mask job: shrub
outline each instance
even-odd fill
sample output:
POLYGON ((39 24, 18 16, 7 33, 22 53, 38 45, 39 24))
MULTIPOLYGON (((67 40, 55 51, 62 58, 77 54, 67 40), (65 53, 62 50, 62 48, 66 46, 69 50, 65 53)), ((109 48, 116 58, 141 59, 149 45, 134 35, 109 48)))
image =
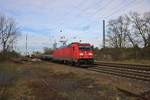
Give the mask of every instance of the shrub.
POLYGON ((17 58, 21 56, 18 52, 14 51, 9 52, 11 51, 7 52, 0 52, 0 61, 2 61, 9 60, 13 58, 17 58))
POLYGON ((146 60, 150 59, 150 48, 103 48, 99 50, 95 50, 95 58, 99 60, 123 60, 136 59, 140 59, 138 60, 143 59, 143 60, 146 59, 146 60))

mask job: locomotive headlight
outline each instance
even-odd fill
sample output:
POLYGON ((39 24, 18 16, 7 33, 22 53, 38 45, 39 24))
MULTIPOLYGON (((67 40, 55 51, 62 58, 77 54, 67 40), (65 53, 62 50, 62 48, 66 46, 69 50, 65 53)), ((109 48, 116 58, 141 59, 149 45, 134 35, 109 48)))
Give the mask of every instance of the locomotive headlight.
POLYGON ((83 56, 85 54, 81 53, 80 52, 80 56, 83 56))
POLYGON ((88 54, 91 56, 94 54, 90 53, 88 54))

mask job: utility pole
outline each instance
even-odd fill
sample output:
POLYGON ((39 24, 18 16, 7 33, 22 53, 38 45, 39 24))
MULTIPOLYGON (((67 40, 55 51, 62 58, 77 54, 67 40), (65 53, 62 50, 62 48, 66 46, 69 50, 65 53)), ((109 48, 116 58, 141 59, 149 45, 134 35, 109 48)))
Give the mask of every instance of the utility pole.
POLYGON ((49 35, 50 43, 50 47, 52 45, 52 41, 51 32, 49 35))
POLYGON ((55 39, 53 46, 54 51, 57 47, 57 43, 55 39))
POLYGON ((103 48, 105 48, 105 20, 103 20, 103 48))
MULTIPOLYGON (((60 41, 58 42, 62 43, 62 46, 66 46, 67 40, 65 36, 61 36, 60 39, 60 41)), ((60 34, 61 33, 64 31, 60 30, 60 34)))
POLYGON ((27 42, 28 38, 26 33, 26 57, 28 54, 28 50, 27 46, 28 46, 27 42))

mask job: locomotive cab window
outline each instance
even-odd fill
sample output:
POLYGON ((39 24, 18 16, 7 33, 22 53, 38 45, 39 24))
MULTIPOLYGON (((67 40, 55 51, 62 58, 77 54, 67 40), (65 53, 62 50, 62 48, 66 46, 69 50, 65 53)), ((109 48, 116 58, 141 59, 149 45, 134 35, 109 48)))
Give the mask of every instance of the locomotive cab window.
POLYGON ((90 46, 80 46, 79 48, 81 51, 86 50, 92 50, 92 47, 90 46))

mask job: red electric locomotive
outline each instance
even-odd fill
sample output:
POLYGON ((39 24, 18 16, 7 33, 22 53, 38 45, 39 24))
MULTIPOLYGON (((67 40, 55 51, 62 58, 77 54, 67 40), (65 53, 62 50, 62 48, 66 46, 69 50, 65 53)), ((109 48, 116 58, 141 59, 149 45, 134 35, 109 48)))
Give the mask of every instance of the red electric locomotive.
POLYGON ((75 64, 79 65, 84 64, 92 64, 94 63, 93 52, 93 46, 87 43, 82 43, 74 42, 69 45, 68 46, 59 48, 53 51, 52 56, 53 56, 53 60, 60 61, 65 63, 67 63, 65 62, 70 63, 74 65, 75 64))

